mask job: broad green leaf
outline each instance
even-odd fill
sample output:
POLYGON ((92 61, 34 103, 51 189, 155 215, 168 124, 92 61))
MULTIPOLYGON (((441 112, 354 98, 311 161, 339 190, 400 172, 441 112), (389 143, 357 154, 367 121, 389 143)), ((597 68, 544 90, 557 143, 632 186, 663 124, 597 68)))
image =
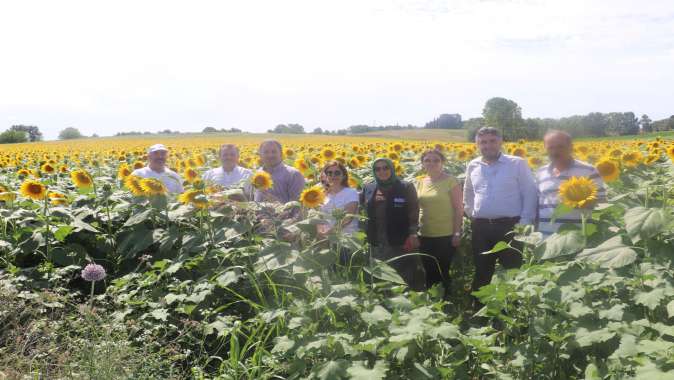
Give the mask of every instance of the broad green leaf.
POLYGON ((622 358, 636 356, 640 350, 637 349, 636 338, 634 335, 626 334, 621 337, 620 346, 615 350, 611 356, 611 358, 622 358))
POLYGON ((565 233, 554 234, 547 238, 542 244, 538 246, 536 250, 541 260, 552 259, 560 256, 573 254, 584 248, 584 239, 581 231, 574 230, 563 232, 565 233))
POLYGON ((131 227, 143 222, 149 218, 155 211, 154 209, 150 208, 144 211, 133 215, 128 218, 122 227, 131 227))
POLYGON ((634 379, 637 380, 670 380, 674 379, 671 369, 666 372, 658 368, 654 362, 647 360, 643 364, 637 367, 634 379))
POLYGON ((361 317, 366 323, 370 325, 389 320, 392 318, 390 312, 383 307, 379 305, 375 305, 371 312, 362 312, 361 317))
POLYGON ((510 248, 510 246, 507 242, 503 241, 498 241, 491 250, 480 253, 485 255, 488 254, 497 253, 506 249, 510 248))
POLYGON ((186 295, 184 294, 180 294, 168 293, 164 298, 165 301, 167 305, 171 305, 173 302, 178 301, 182 301, 185 299, 186 295))
POLYGON ((647 292, 640 292, 636 294, 635 299, 635 303, 643 305, 647 307, 651 310, 653 310, 658 306, 665 296, 665 288, 657 288, 647 292))
POLYGON ((583 378, 586 380, 601 380, 602 378, 599 371, 598 367, 593 363, 591 363, 587 365, 587 366, 584 373, 585 377, 583 378))
POLYGON ((322 380, 339 380, 345 378, 347 375, 346 371, 349 363, 345 360, 338 360, 336 361, 329 361, 325 363, 315 366, 312 370, 313 379, 314 378, 322 380))
POLYGON ((609 309, 607 310, 600 310, 599 313, 599 317, 611 320, 618 321, 622 321, 625 305, 623 304, 616 304, 609 309))
POLYGON ((276 338, 276 342, 274 346, 271 351, 273 353, 285 353, 294 347, 295 343, 295 341, 286 336, 280 336, 276 338))
POLYGON ((347 370, 348 374, 350 375, 352 380, 381 380, 385 379, 388 371, 388 363, 382 360, 378 360, 372 369, 366 367, 363 362, 354 362, 352 366, 347 370))
POLYGON ((236 283, 242 276, 243 275, 235 270, 230 270, 217 277, 216 282, 219 286, 223 287, 227 287, 231 284, 236 283))
POLYGON ((167 321, 168 316, 168 312, 167 309, 161 308, 159 309, 157 309, 151 312, 150 315, 156 319, 163 321, 167 321))
POLYGON ((382 261, 374 258, 375 265, 372 267, 365 267, 364 270, 371 275, 376 278, 384 280, 403 285, 407 284, 406 283, 393 267, 382 261))
POLYGON ((64 242, 66 237, 75 229, 75 227, 68 225, 63 225, 59 227, 58 228, 53 234, 56 239, 61 242, 64 242))
POLYGON ((669 319, 670 318, 674 317, 674 299, 667 304, 667 309, 669 319))
POLYGON ((584 328, 579 328, 576 333, 576 340, 581 347, 585 347, 590 346, 596 343, 599 343, 607 341, 615 336, 615 332, 610 331, 605 328, 593 331, 589 331, 584 328))
POLYGON ((574 210, 574 208, 570 206, 560 203, 554 210, 551 219, 550 223, 555 223, 556 219, 568 214, 574 210))
POLYGON ((635 207, 628 210, 625 214, 625 227, 631 240, 635 243, 642 239, 646 239, 655 235, 663 230, 667 222, 667 215, 663 209, 655 208, 635 207))
POLYGON ((577 255, 577 259, 596 263, 605 268, 615 268, 628 265, 634 262, 637 258, 637 253, 631 248, 622 243, 621 235, 617 235, 607 240, 595 248, 585 249, 579 254, 577 255))

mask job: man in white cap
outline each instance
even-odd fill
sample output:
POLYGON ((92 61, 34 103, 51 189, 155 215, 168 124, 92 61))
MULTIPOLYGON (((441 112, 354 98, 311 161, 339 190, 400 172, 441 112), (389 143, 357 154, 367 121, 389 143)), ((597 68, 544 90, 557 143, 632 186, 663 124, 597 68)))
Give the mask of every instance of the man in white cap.
POLYGON ((168 156, 168 149, 162 144, 154 144, 148 150, 148 162, 147 166, 133 171, 131 174, 143 178, 154 178, 160 180, 166 187, 170 193, 183 193, 182 179, 177 173, 166 167, 166 163, 168 156))

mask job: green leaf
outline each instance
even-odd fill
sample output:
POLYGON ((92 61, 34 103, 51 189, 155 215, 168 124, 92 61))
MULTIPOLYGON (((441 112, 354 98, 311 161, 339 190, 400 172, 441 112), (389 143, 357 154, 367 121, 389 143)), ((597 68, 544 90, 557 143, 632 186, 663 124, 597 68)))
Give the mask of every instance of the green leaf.
POLYGON ((635 298, 635 302, 645 306, 651 310, 653 310, 658 306, 665 296, 665 288, 657 288, 647 292, 640 292, 636 294, 635 298))
POLYGON ((159 309, 157 309, 151 312, 150 315, 156 319, 163 321, 167 321, 168 316, 168 312, 167 309, 161 308, 159 309))
POLYGON ((642 239, 646 239, 651 237, 662 231, 666 225, 667 221, 667 215, 663 209, 639 207, 635 207, 628 210, 624 215, 626 229, 631 240, 635 243, 642 239))
POLYGON ((598 367, 593 363, 589 363, 586 368, 584 373, 585 377, 585 380, 601 380, 602 378, 599 371, 598 367))
POLYGON ((507 242, 503 241, 498 241, 491 250, 480 253, 483 254, 490 254, 499 252, 507 249, 511 247, 510 246, 507 242))
POLYGON ((365 367, 364 362, 354 362, 352 366, 347 370, 348 374, 350 375, 352 380, 382 380, 386 378, 386 374, 388 370, 388 364, 382 360, 378 360, 372 369, 365 367))
POLYGON ((375 264, 374 267, 365 267, 364 270, 371 275, 376 278, 395 283, 405 285, 406 283, 393 267, 392 267, 385 262, 377 259, 374 259, 375 264))
POLYGON ((621 337, 620 345, 613 353, 609 358, 622 358, 635 356, 639 353, 636 342, 636 337, 632 335, 626 334, 621 337))
POLYGON ((132 231, 128 231, 123 234, 120 234, 121 238, 118 245, 117 251, 121 253, 124 257, 128 258, 152 245, 154 241, 153 235, 151 231, 144 227, 138 228, 132 231))
POLYGON ((599 343, 607 341, 615 336, 615 332, 612 332, 605 328, 593 331, 589 331, 584 328, 579 328, 576 333, 576 340, 580 347, 585 347, 590 346, 596 343, 599 343))
POLYGON ((577 259, 596 263, 605 268, 616 268, 628 265, 634 262, 637 258, 637 253, 629 247, 624 245, 620 235, 617 235, 607 240, 595 248, 586 249, 577 255, 577 259))
POLYGON ((242 273, 235 271, 237 270, 230 270, 222 274, 216 278, 216 282, 219 286, 223 287, 227 287, 231 284, 235 283, 242 277, 242 273))
POLYGON ((313 378, 324 380, 339 380, 344 378, 347 376, 346 369, 347 371, 348 362, 345 360, 339 360, 335 361, 329 361, 320 365, 316 366, 312 369, 313 378))
POLYGON ((556 219, 563 216, 568 214, 574 210, 574 208, 570 206, 560 203, 554 210, 552 215, 551 218, 550 223, 555 223, 556 219))
POLYGON ((667 304, 667 309, 669 319, 670 318, 674 317, 674 299, 667 304))
POLYGON ((623 304, 616 304, 609 309, 607 310, 600 310, 599 313, 599 317, 611 320, 618 321, 622 321, 625 305, 623 304))
POLYGON ((286 336, 280 336, 276 338, 276 342, 274 347, 272 348, 271 352, 274 353, 281 353, 281 354, 285 353, 293 348, 295 344, 295 341, 286 336))
POLYGON ((131 227, 141 223, 148 219, 155 211, 154 209, 150 208, 144 211, 133 215, 128 218, 122 227, 131 227))
POLYGON ((379 305, 375 305, 372 311, 370 312, 365 311, 360 314, 363 321, 370 325, 389 320, 391 319, 391 313, 383 307, 379 305))
POLYGON ((573 254, 584 248, 584 239, 581 231, 575 230, 574 230, 552 235, 545 240, 543 244, 539 245, 536 250, 541 260, 553 259, 560 256, 573 254))
POLYGON ((53 234, 54 238, 61 242, 64 242, 66 237, 75 229, 75 227, 68 225, 64 225, 59 227, 58 228, 53 234))

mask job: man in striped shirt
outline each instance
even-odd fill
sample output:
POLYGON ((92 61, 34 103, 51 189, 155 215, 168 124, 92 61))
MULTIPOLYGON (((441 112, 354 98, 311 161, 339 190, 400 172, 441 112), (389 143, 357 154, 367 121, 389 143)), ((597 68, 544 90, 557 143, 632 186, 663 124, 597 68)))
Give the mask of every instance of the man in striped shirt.
POLYGON ((606 190, 603 180, 595 168, 589 164, 573 158, 573 148, 571 136, 567 132, 551 130, 544 135, 544 146, 550 159, 550 163, 538 169, 536 175, 539 194, 538 209, 538 229, 546 237, 558 231, 560 225, 568 223, 577 224, 581 223, 581 210, 574 210, 555 219, 555 223, 550 222, 555 209, 560 203, 559 192, 560 184, 572 177, 589 177, 597 186, 597 202, 606 202, 606 190))

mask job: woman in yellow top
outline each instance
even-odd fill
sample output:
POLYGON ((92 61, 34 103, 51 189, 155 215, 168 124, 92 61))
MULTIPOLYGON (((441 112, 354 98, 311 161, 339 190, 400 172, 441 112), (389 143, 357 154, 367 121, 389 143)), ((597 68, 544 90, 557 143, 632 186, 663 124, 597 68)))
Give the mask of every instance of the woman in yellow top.
POLYGON ((456 179, 443 170, 443 165, 446 161, 445 157, 439 150, 430 150, 422 153, 421 160, 426 176, 418 178, 416 185, 420 210, 420 251, 435 258, 424 256, 422 258, 426 274, 426 280, 428 288, 439 282, 442 282, 447 296, 450 283, 448 274, 455 248, 460 245, 463 216, 463 202, 462 190, 456 179))

